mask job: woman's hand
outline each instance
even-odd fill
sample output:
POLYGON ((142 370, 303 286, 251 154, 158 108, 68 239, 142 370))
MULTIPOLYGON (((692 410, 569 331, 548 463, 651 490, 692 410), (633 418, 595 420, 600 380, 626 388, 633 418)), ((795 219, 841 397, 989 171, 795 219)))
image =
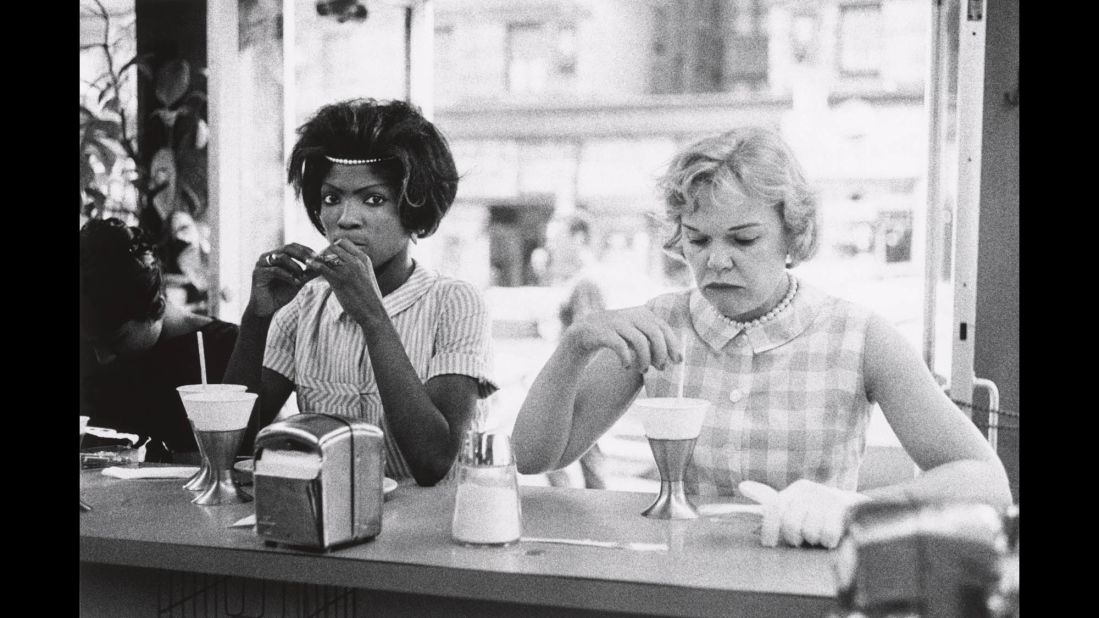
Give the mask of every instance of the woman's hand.
POLYGON ((763 507, 763 517, 760 535, 762 545, 770 547, 776 547, 780 538, 795 548, 803 543, 822 546, 831 549, 837 546, 843 535, 848 510, 855 505, 870 500, 867 496, 851 491, 841 490, 803 479, 795 482, 780 492, 775 492, 772 488, 750 481, 742 482, 738 488, 742 494, 759 502, 763 507))
POLYGON ((382 297, 370 257, 351 242, 340 239, 324 250, 318 257, 307 263, 309 270, 322 276, 328 281, 341 305, 355 320, 361 324, 385 315, 382 297))
POLYGON ((315 254, 312 249, 296 243, 291 243, 261 255, 253 269, 251 297, 249 303, 250 311, 259 317, 268 317, 284 306, 295 296, 304 284, 317 275, 306 270, 294 260, 305 263, 314 258, 315 254))
POLYGON ((591 313, 568 328, 562 336, 563 344, 579 355, 588 355, 602 348, 609 348, 619 357, 624 367, 633 368, 643 374, 651 364, 663 371, 669 361, 676 363, 682 362, 681 345, 680 339, 670 326, 645 306, 625 309, 591 313))

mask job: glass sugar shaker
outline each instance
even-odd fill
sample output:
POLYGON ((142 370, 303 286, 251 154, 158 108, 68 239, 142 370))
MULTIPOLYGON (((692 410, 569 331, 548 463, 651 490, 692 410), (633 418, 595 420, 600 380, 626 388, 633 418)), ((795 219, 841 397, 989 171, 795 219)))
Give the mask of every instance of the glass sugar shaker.
POLYGON ((506 546, 518 542, 521 536, 522 521, 517 472, 508 434, 474 428, 466 432, 458 456, 457 485, 452 523, 452 538, 460 544, 482 546, 506 546))

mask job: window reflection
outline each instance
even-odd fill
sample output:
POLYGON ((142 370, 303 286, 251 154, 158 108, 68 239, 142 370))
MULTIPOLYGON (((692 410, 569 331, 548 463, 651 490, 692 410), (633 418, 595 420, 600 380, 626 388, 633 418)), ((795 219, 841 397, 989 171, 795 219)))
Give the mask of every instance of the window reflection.
MULTIPOLYGON (((464 221, 419 244, 420 255, 486 287, 496 318, 498 365, 504 389, 493 402, 502 418, 513 418, 529 384, 554 346, 561 328, 559 312, 576 280, 578 251, 563 232, 578 218, 587 223, 584 272, 602 282, 608 308, 637 304, 659 293, 689 285, 686 269, 661 251, 665 231, 653 214, 662 211, 653 183, 677 149, 702 136, 749 123, 778 127, 800 156, 822 197, 823 244, 817 258, 797 268, 797 275, 837 295, 866 304, 895 322, 917 350, 921 345, 927 143, 924 100, 929 8, 919 0, 769 2, 762 0, 668 0, 651 2, 558 0, 503 4, 486 0, 436 0, 435 120, 450 138, 463 179, 453 214, 464 221), (488 252, 452 254, 455 247, 478 243, 488 244, 488 252)), ((943 270, 938 305, 945 325, 952 302, 947 268, 943 270)), ((633 469, 617 487, 626 488, 646 474, 633 469)), ((628 428, 618 428, 618 439, 627 440, 628 428)), ((946 329, 939 350, 949 349, 946 329)))
POLYGON ((861 75, 877 75, 880 69, 883 48, 882 39, 881 6, 874 4, 842 5, 840 9, 839 66, 841 71, 846 74, 861 75))

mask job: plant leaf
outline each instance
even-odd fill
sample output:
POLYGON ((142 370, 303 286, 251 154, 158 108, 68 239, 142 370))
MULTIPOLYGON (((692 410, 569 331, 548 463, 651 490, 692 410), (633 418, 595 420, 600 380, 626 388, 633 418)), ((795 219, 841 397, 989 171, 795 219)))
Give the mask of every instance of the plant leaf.
POLYGON ((174 59, 161 66, 156 75, 155 82, 155 91, 157 99, 164 105, 170 107, 177 103, 186 92, 190 84, 190 65, 185 59, 174 59))
POLYGON ((105 206, 106 202, 106 195, 100 192, 93 189, 89 189, 88 192, 91 194, 93 203, 96 209, 102 211, 105 206))
POLYGON ((96 210, 102 210, 106 202, 106 195, 93 186, 88 186, 81 189, 81 211, 91 217, 96 210))
POLYGON ((161 109, 153 110, 153 115, 161 119, 165 126, 169 128, 173 127, 178 116, 179 116, 179 112, 175 110, 161 109))
POLYGON ((102 163, 108 174, 112 168, 117 158, 116 154, 109 144, 102 141, 94 140, 88 143, 85 151, 94 154, 98 160, 102 163))
POLYGON ((130 62, 119 71, 120 74, 131 64, 136 67, 139 74, 150 80, 154 79, 153 71, 150 64, 154 58, 155 54, 150 52, 133 57, 130 62))
POLYGON ((132 65, 136 64, 139 60, 139 56, 136 55, 122 65, 117 71, 119 75, 123 74, 126 70, 128 68, 132 65))
POLYGON ((80 199, 80 211, 83 216, 90 218, 92 217, 95 211, 95 203, 86 199, 84 192, 81 192, 80 199))
POLYGON ((81 187, 86 187, 93 184, 95 182, 96 174, 90 163, 87 156, 83 155, 80 163, 81 187))
POLYGON ((109 83, 112 76, 110 72, 104 72, 96 77, 89 85, 94 88, 104 90, 109 87, 109 83), (99 85, 104 82, 106 82, 106 85, 99 85))
POLYGON ((100 158, 103 163, 104 167, 109 173, 114 167, 117 157, 114 151, 108 144, 98 143, 98 150, 100 158))
POLYGON ((208 126, 205 120, 198 118, 195 134, 195 147, 198 149, 205 149, 207 145, 209 137, 209 133, 208 126))
POLYGON ((106 195, 97 188, 93 186, 89 186, 84 188, 84 192, 88 195, 96 199, 97 203, 101 204, 104 199, 105 201, 106 195))
POLYGON ((92 123, 91 130, 101 132, 110 138, 116 141, 121 137, 121 125, 118 121, 103 119, 98 119, 92 123))

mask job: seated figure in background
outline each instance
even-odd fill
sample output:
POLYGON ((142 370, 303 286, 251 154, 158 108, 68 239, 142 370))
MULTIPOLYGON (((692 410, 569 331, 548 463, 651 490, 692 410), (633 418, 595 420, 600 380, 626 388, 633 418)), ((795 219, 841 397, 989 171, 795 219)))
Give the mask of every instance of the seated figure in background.
MULTIPOLYGON (((559 261, 574 261, 575 265, 567 283, 568 296, 559 309, 558 315, 562 333, 578 320, 593 312, 606 310, 607 302, 599 278, 596 259, 592 250, 591 227, 585 217, 574 215, 566 221, 567 237, 565 251, 559 251, 557 257, 559 261)), ((596 441, 587 452, 579 458, 579 465, 583 482, 581 486, 591 489, 605 489, 607 485, 607 459, 596 441)), ((547 479, 552 486, 569 487, 573 483, 566 469, 547 471, 547 479)))
POLYGON ((116 218, 89 220, 80 230, 79 278, 80 344, 80 415, 90 416, 90 425, 138 435, 146 444, 146 461, 197 463, 197 444, 175 387, 202 382, 196 332, 203 333, 207 382, 221 382, 237 336, 237 325, 190 312, 171 303, 165 298, 159 261, 152 239, 138 227, 129 227, 116 218))

